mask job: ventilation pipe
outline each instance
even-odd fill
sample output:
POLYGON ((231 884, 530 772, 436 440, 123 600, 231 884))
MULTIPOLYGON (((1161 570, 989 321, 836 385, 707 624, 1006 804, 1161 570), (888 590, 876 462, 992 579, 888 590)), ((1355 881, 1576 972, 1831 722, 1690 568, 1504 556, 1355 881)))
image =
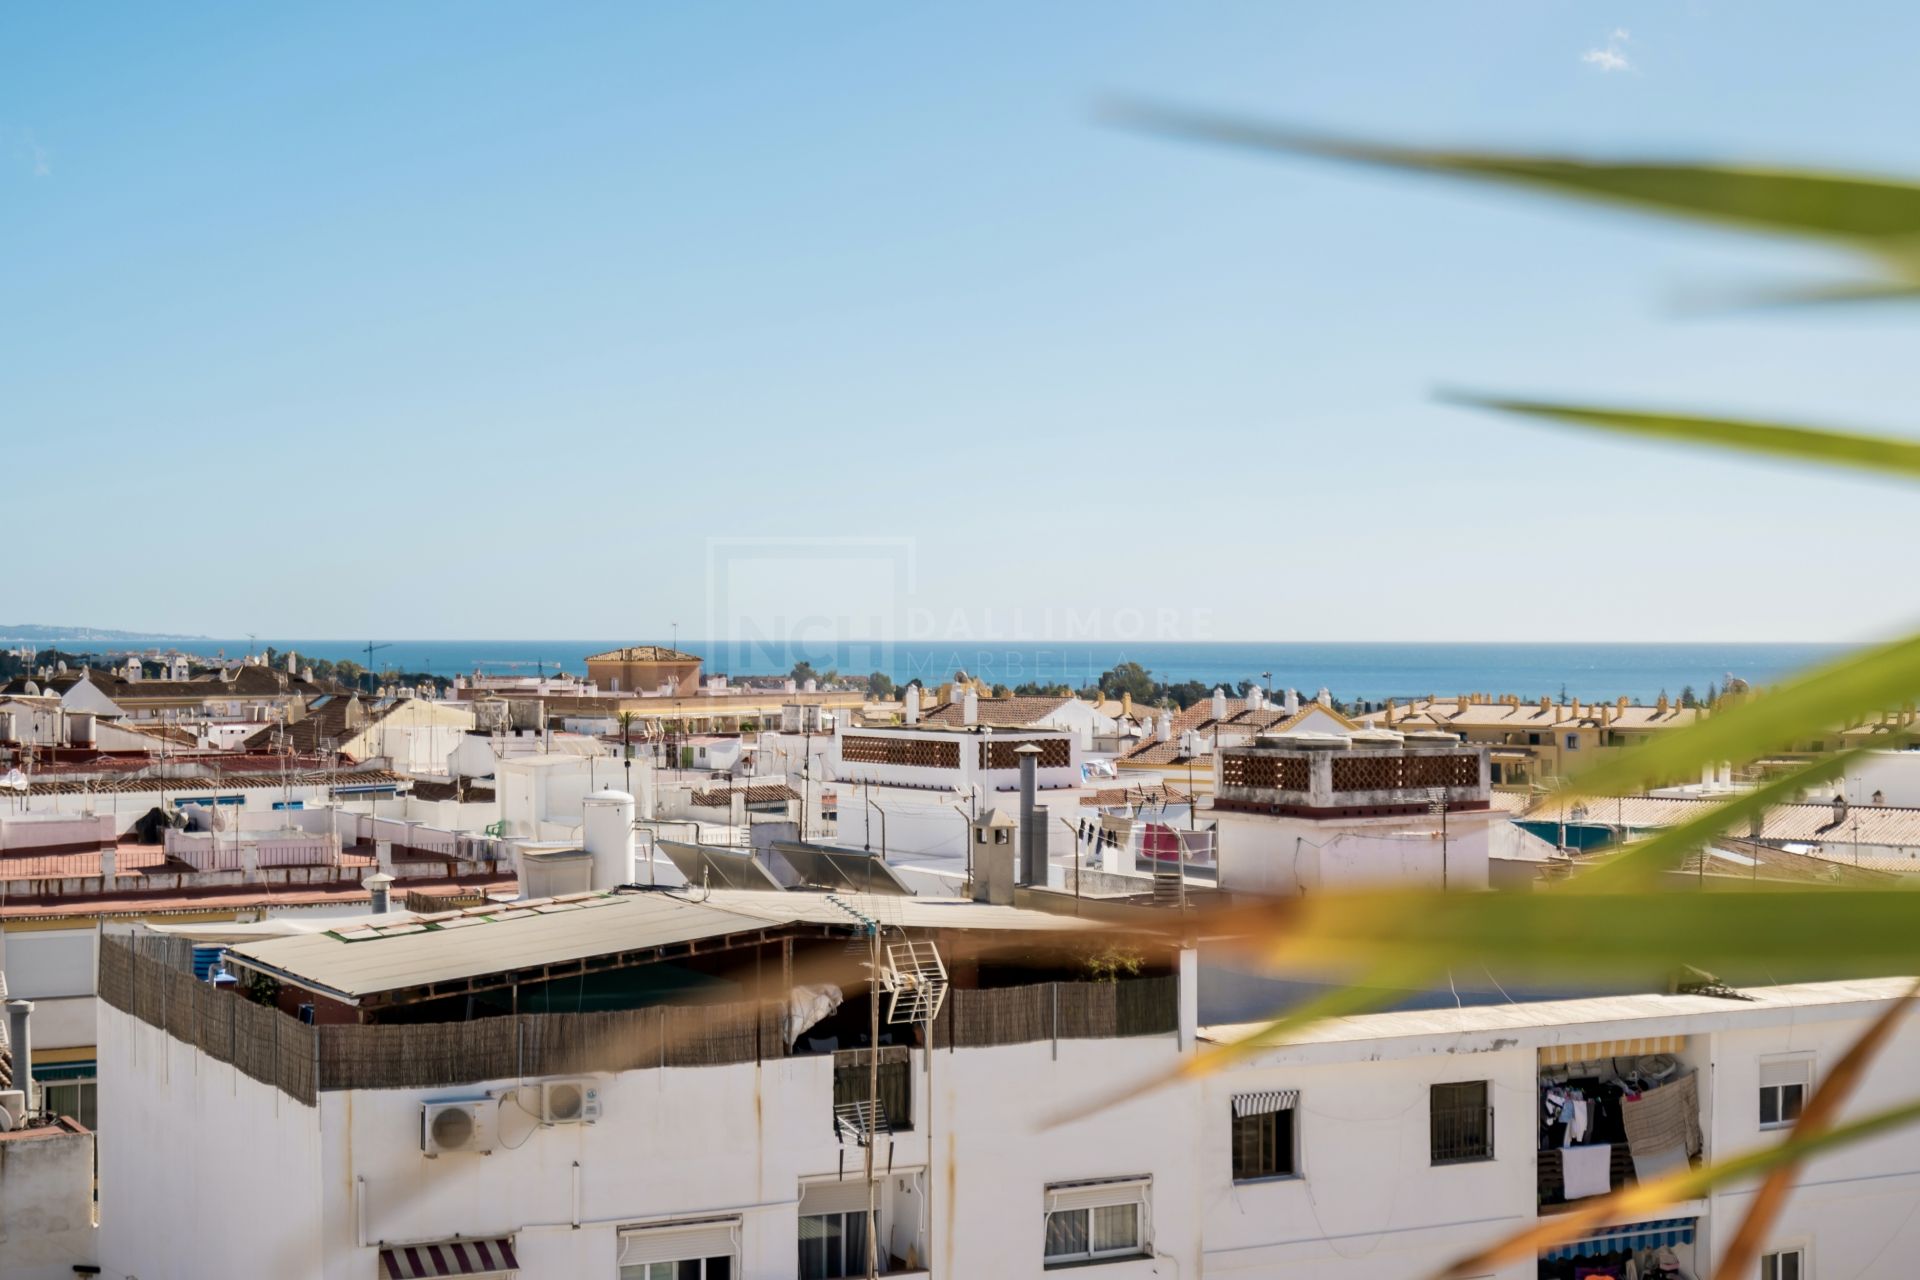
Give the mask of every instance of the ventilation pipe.
POLYGON ((905 724, 910 726, 919 724, 921 711, 920 688, 917 684, 909 684, 904 692, 903 703, 903 716, 905 724))
POLYGON ((607 891, 633 882, 635 801, 630 793, 604 788, 587 796, 582 800, 583 818, 582 829, 583 847, 592 859, 591 888, 595 891, 607 891))
POLYGON ((1037 762, 1042 750, 1031 741, 1016 748, 1014 753, 1018 759, 1021 809, 1020 840, 1020 883, 1029 886, 1044 886, 1046 882, 1046 869, 1040 855, 1039 825, 1042 819, 1037 806, 1037 762))
POLYGON ((382 871, 365 878, 362 883, 370 893, 370 909, 373 914, 388 914, 391 910, 391 887, 396 878, 382 871))

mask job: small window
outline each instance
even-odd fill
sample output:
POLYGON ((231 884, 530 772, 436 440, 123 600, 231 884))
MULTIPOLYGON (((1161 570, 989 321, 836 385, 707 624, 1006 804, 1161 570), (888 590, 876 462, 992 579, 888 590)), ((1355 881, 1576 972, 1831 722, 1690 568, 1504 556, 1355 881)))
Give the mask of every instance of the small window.
POLYGON ((1579 738, 1577 734, 1571 733, 1565 734, 1565 746, 1567 750, 1579 750, 1579 738))
POLYGON ((1761 1280, 1805 1280, 1804 1249, 1796 1248, 1763 1254, 1760 1265, 1761 1280))
POLYGON ((1538 746, 1545 744, 1545 738, 1543 734, 1535 732, 1531 732, 1527 734, 1527 741, 1528 745, 1538 746))
POLYGON ((1143 1180, 1131 1179, 1112 1182, 1053 1184, 1046 1189, 1044 1264, 1048 1266, 1139 1256, 1147 1252, 1145 1229, 1147 1183, 1143 1180))
POLYGON ((1296 1176, 1297 1172, 1295 1132, 1295 1095, 1293 1091, 1237 1095, 1234 1099, 1231 1126, 1232 1178, 1237 1182, 1296 1176))
MULTIPOLYGON (((912 1130, 913 1126, 911 1063, 904 1061, 880 1062, 878 1073, 879 1100, 889 1128, 896 1132, 912 1130)), ((863 1103, 868 1100, 870 1083, 868 1065, 863 1061, 847 1066, 837 1066, 834 1071, 833 1104, 835 1109, 846 1103, 863 1103)))
POLYGON ((1810 1090, 1812 1065, 1811 1058, 1804 1056, 1765 1059, 1761 1060, 1759 1082, 1759 1125, 1764 1129, 1791 1127, 1797 1120, 1810 1090))
POLYGON ((1431 1163, 1435 1165, 1493 1159, 1493 1114, 1488 1102, 1488 1083, 1483 1081, 1434 1084, 1430 1092, 1431 1163))

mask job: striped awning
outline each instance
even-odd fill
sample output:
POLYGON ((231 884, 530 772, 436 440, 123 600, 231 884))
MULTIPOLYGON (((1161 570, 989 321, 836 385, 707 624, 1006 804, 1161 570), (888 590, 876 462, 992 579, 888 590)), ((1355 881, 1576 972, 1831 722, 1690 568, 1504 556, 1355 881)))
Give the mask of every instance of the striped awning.
POLYGON ((461 1239, 380 1249, 382 1280, 426 1280, 430 1278, 498 1274, 518 1270, 511 1238, 492 1239, 461 1239))
POLYGON ((1234 1117, 1241 1118, 1291 1110, 1295 1107, 1298 1090, 1273 1090, 1233 1095, 1232 1101, 1234 1117))
POLYGON ((1685 1218, 1625 1224, 1594 1232, 1578 1240, 1555 1247, 1542 1255, 1542 1261, 1558 1261, 1693 1243, 1697 1219, 1685 1218))
POLYGON ((1539 1065, 1560 1065, 1572 1063, 1597 1062, 1612 1058, 1633 1057, 1661 1054, 1678 1054, 1686 1047, 1687 1038, 1683 1035, 1671 1035, 1540 1047, 1538 1051, 1539 1065))

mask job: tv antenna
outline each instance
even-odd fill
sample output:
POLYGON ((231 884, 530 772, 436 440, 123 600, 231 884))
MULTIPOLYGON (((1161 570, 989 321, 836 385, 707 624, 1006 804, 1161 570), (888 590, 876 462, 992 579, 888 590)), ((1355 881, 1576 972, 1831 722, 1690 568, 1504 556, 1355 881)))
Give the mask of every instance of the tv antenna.
POLYGON ((378 686, 374 678, 373 659, 373 654, 376 650, 391 647, 391 643, 382 643, 368 642, 363 648, 367 656, 366 671, 370 692, 378 686))

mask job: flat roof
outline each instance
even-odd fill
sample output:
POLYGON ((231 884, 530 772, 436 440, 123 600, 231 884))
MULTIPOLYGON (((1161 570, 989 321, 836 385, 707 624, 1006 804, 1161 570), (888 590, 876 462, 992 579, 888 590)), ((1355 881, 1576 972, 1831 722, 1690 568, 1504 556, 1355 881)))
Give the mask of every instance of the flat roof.
POLYGON ((793 925, 824 925, 854 929, 871 919, 897 928, 1061 932, 1090 927, 1084 922, 1030 910, 960 900, 788 892, 695 889, 683 891, 610 892, 484 905, 454 912, 398 917, 387 927, 361 921, 348 928, 246 943, 231 949, 241 962, 351 1003, 381 993, 793 925))
MULTIPOLYGON (((1911 977, 1889 977, 1739 989, 1743 1000, 1710 995, 1645 993, 1366 1014, 1320 1020, 1269 1043, 1272 1048, 1483 1033, 1584 1027, 1606 1039, 1615 1023, 1642 1023, 1650 1019, 1700 1019, 1700 1015, 1734 1015, 1766 1010, 1790 1010, 1886 1001, 1903 997, 1915 983, 1911 977)), ((1264 1023, 1236 1023, 1200 1027, 1199 1036, 1216 1044, 1236 1043, 1257 1036, 1264 1023)), ((1660 1034, 1686 1034, 1686 1026, 1657 1029, 1660 1034)), ((1554 1044, 1565 1037, 1547 1035, 1541 1042, 1554 1044)))

